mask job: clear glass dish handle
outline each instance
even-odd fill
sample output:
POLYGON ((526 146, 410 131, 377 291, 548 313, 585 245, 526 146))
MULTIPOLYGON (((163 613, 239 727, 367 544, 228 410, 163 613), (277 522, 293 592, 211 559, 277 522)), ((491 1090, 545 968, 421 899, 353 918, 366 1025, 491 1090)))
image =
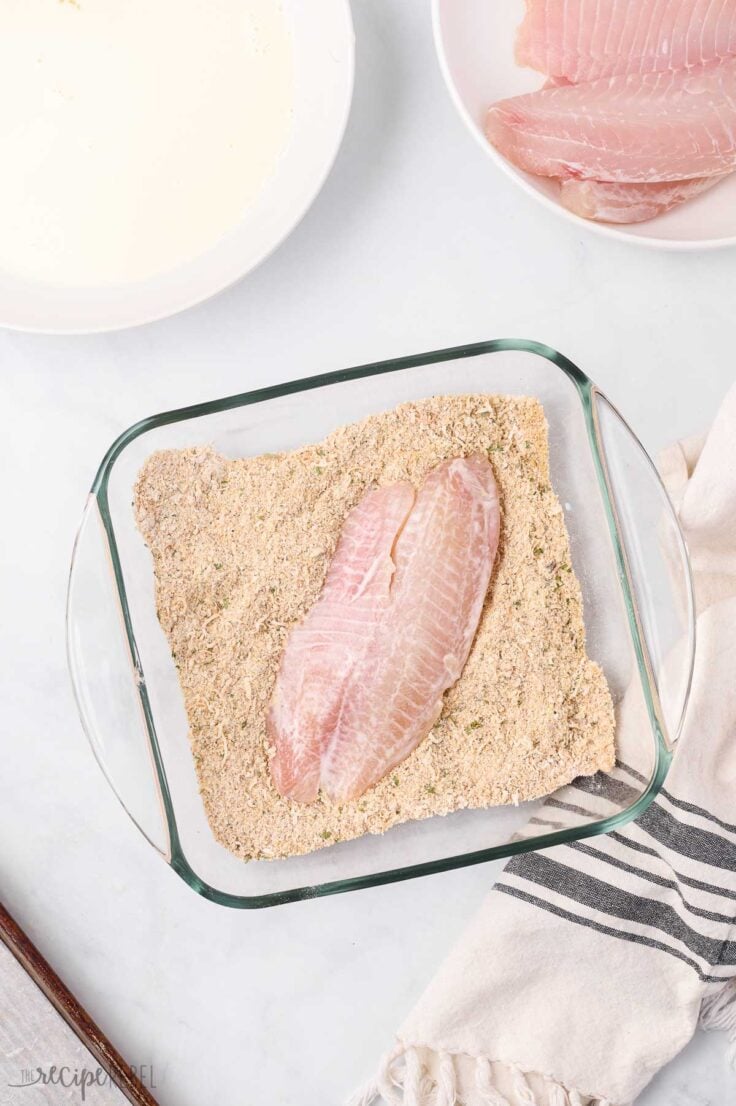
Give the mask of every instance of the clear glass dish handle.
POLYGON ((607 481, 625 554, 629 580, 635 603, 635 613, 646 649, 647 659, 658 695, 665 739, 671 748, 680 734, 685 717, 691 685, 695 651, 695 616, 692 580, 686 544, 672 503, 653 463, 631 429, 607 398, 596 391, 593 396, 595 422, 607 481))
POLYGON ((83 726, 102 771, 124 808, 145 836, 167 858, 169 854, 169 839, 137 683, 138 678, 131 657, 107 542, 96 498, 91 495, 75 543, 70 574, 67 607, 67 645, 69 666, 75 695, 83 726))

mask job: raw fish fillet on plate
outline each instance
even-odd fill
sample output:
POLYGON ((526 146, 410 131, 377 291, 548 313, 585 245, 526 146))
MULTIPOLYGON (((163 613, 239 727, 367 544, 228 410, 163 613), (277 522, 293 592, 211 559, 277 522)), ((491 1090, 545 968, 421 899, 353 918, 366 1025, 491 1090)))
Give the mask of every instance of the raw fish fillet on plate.
POLYGON ((588 84, 553 87, 502 101, 489 108, 486 123, 486 136, 499 151, 521 169, 541 176, 627 183, 651 183, 688 180, 727 173, 736 167, 736 58, 683 71, 605 78, 588 84))
POLYGON ((445 691, 457 681, 467 660, 479 622, 497 550, 500 526, 500 505, 492 467, 481 454, 444 462, 431 471, 416 496, 410 485, 402 484, 369 492, 348 516, 321 594, 301 625, 293 629, 285 648, 267 721, 268 735, 276 751, 270 764, 274 783, 282 795, 307 803, 317 798, 320 788, 335 802, 357 798, 412 752, 428 733, 439 716, 445 691))
POLYGON ((649 220, 710 189, 723 178, 718 176, 680 181, 643 184, 628 183, 624 184, 570 179, 562 181, 560 196, 564 207, 584 218, 605 222, 630 224, 649 220))
POLYGON ((564 78, 573 83, 585 82, 620 74, 662 72, 705 64, 736 55, 736 0, 527 0, 527 12, 517 36, 516 54, 519 64, 531 67, 553 78, 564 78))

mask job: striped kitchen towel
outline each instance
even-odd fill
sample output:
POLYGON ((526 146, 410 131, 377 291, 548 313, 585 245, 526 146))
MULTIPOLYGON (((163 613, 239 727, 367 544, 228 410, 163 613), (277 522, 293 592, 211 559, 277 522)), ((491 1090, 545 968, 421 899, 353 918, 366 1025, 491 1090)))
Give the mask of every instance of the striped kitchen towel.
MULTIPOLYGON (((664 791, 640 819, 609 835, 518 857, 510 861, 471 925, 399 1031, 397 1044, 370 1085, 352 1098, 354 1106, 383 1103, 410 1106, 630 1106, 656 1072, 682 1049, 699 1025, 727 1030, 736 1054, 736 388, 728 396, 707 439, 682 443, 666 452, 660 466, 688 541, 695 578, 698 644, 691 702, 664 791)), ((584 779, 548 804, 542 817, 553 821, 604 809, 607 787, 618 791, 617 800, 640 781, 636 766, 624 757, 602 787, 584 779)))

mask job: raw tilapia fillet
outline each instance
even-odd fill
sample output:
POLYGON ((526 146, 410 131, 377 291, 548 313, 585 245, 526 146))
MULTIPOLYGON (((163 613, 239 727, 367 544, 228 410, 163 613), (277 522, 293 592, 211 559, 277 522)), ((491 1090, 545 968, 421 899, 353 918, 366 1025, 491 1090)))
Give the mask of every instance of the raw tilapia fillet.
POLYGON ((519 64, 533 68, 551 77, 564 78, 573 83, 585 82, 616 75, 671 71, 710 63, 736 54, 736 0, 555 0, 527 0, 527 12, 517 36, 516 54, 519 64))
POLYGON ((628 183, 651 183, 688 180, 727 173, 736 167, 736 57, 727 61, 683 71, 607 78, 587 84, 553 87, 498 102, 487 112, 486 135, 493 145, 519 168, 540 176, 628 183))
POLYGON ((348 515, 322 591, 303 623, 292 630, 282 661, 267 725, 268 735, 275 742, 276 753, 270 765, 274 781, 281 794, 303 802, 313 801, 318 793, 326 738, 336 727, 347 686, 363 647, 373 639, 381 618, 389 604, 389 594, 394 573, 393 548, 413 506, 416 494, 411 484, 403 483, 370 491, 348 515))
POLYGON ((490 463, 478 454, 443 462, 430 473, 416 496, 408 482, 368 492, 348 516, 320 597, 302 624, 294 629, 286 645, 268 718, 268 733, 276 751, 270 768, 280 794, 307 803, 315 800, 321 787, 332 801, 356 799, 409 755, 428 733, 441 714, 444 692, 457 681, 467 660, 481 614, 498 545, 500 522, 499 496, 490 463))
POLYGON ((648 184, 621 184, 608 182, 571 180, 561 181, 560 197, 564 206, 576 214, 586 219, 619 224, 629 224, 647 221, 676 207, 700 195, 714 186, 723 178, 719 176, 704 178, 695 178, 691 180, 648 184))

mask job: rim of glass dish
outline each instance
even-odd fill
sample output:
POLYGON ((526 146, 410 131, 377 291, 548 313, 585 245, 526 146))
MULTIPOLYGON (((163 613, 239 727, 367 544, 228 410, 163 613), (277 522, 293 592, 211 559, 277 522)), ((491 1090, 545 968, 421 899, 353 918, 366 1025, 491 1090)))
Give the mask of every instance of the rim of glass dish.
POLYGON ((663 787, 672 757, 661 713, 611 489, 595 405, 596 396, 604 400, 631 435, 663 491, 680 539, 688 589, 689 671, 677 733, 687 712, 694 661, 694 609, 691 574, 685 543, 679 523, 654 464, 638 438, 607 397, 578 366, 550 346, 527 339, 497 339, 383 361, 312 376, 153 415, 136 422, 114 441, 100 464, 89 495, 96 501, 106 539, 132 667, 145 723, 168 840, 168 857, 146 834, 131 815, 98 756, 95 741, 87 729, 72 656, 70 619, 71 589, 77 546, 72 556, 67 606, 67 657, 79 713, 96 759, 129 817, 178 875, 201 896, 221 905, 243 909, 255 909, 403 881, 604 834, 627 824, 645 811, 663 787), (189 864, 180 840, 175 813, 133 627, 107 494, 110 475, 118 455, 134 440, 151 429, 330 385, 432 364, 503 351, 527 352, 540 356, 562 371, 575 387, 582 407, 597 479, 616 562, 617 571, 655 747, 655 765, 644 793, 626 810, 581 827, 570 827, 546 835, 398 868, 333 881, 250 896, 221 891, 204 881, 189 864))

